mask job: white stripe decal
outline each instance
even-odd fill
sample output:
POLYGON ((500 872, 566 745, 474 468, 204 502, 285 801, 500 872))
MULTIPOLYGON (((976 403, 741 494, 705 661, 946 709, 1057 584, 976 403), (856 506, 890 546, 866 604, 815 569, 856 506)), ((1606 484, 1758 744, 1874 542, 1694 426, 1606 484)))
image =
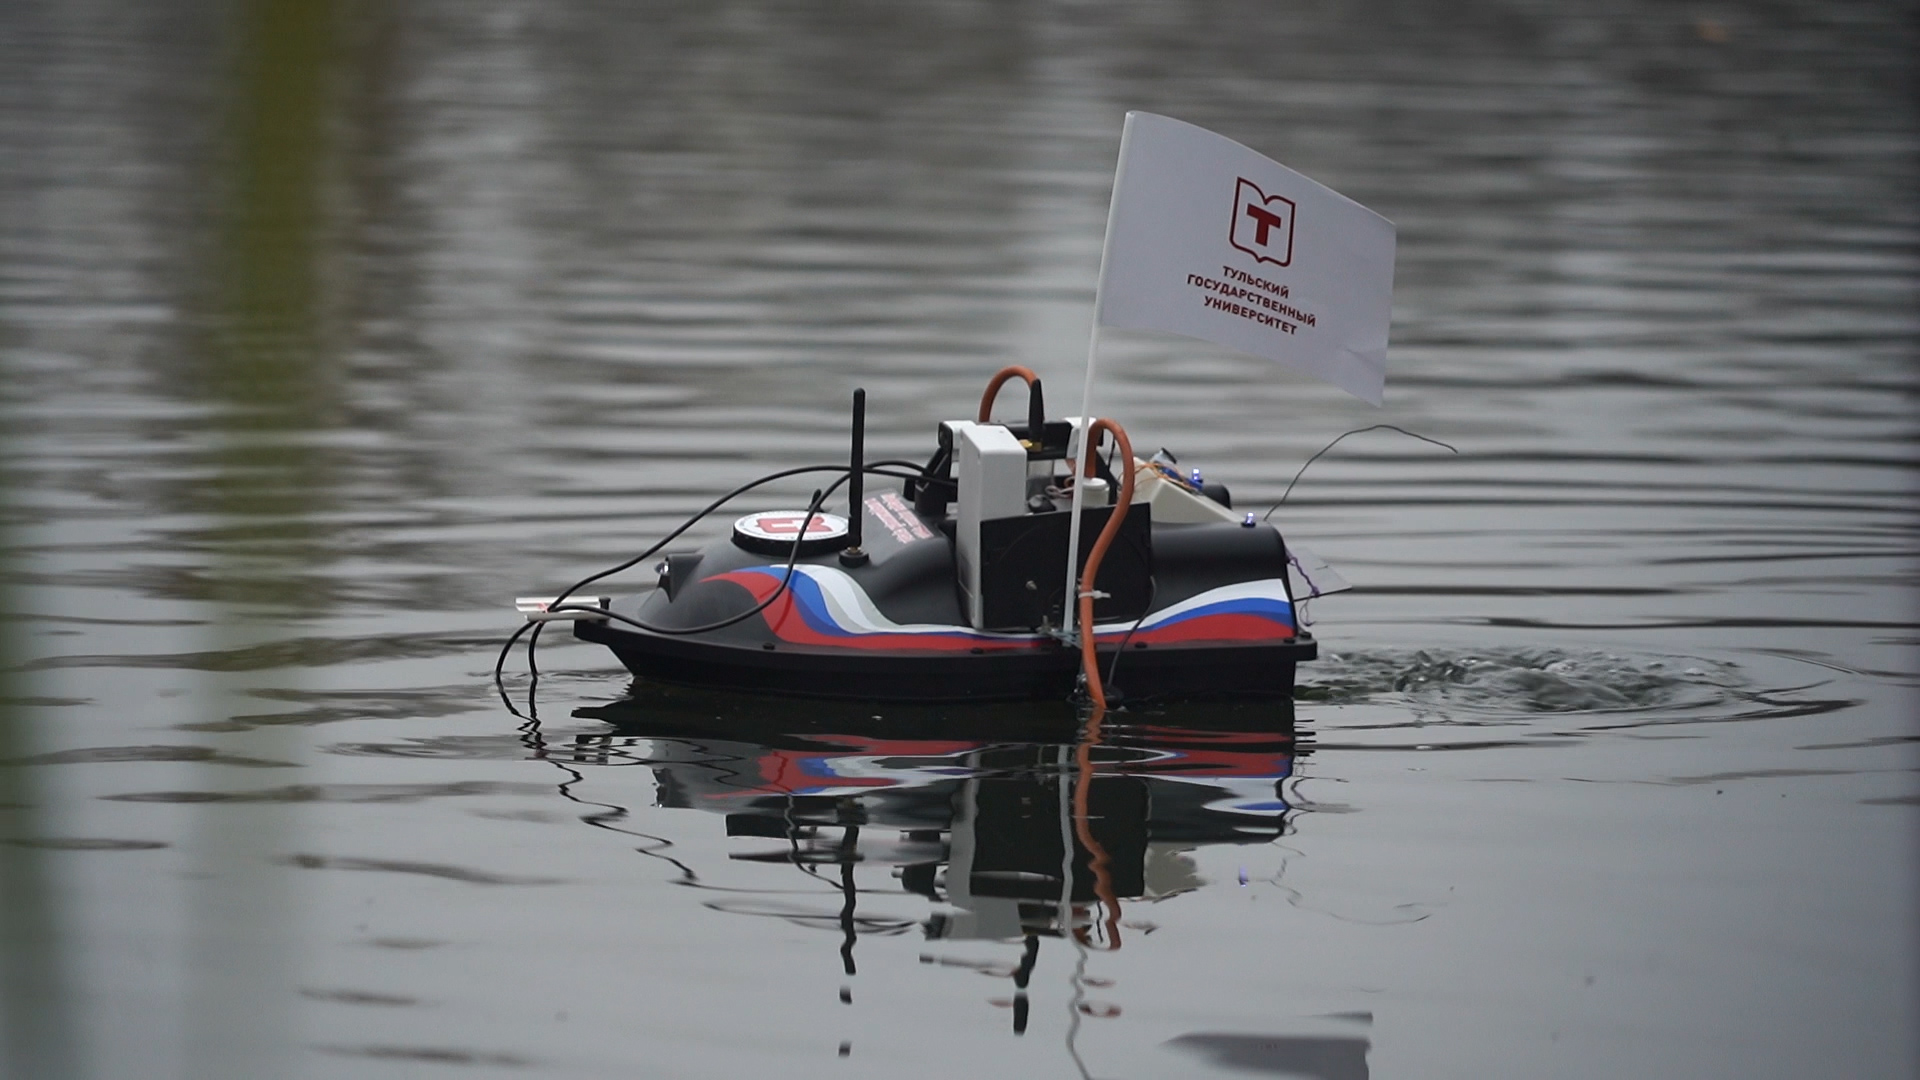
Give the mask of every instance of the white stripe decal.
MULTIPOLYGON (((961 635, 985 640, 1028 641, 1046 636, 1037 634, 978 631, 962 625, 932 624, 898 624, 887 618, 848 574, 833 567, 798 565, 794 571, 807 577, 819 590, 827 616, 842 632, 856 634, 920 635, 924 634, 961 635)), ((1290 607, 1283 578, 1269 578, 1217 587, 1160 610, 1139 625, 1143 633, 1205 607, 1238 601, 1264 601, 1290 607)), ((1133 619, 1095 624, 1095 634, 1124 633, 1135 628, 1133 619)), ((784 577, 785 568, 771 566, 750 568, 784 577)))

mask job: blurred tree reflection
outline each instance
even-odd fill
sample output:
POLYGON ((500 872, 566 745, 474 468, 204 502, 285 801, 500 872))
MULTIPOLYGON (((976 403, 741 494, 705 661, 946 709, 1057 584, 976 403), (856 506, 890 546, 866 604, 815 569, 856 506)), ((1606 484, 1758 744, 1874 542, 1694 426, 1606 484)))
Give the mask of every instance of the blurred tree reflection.
POLYGON ((4 427, 0 429, 0 1076, 25 1080, 73 1076, 75 1064, 66 983, 47 868, 35 842, 42 838, 35 770, 6 764, 29 753, 26 710, 21 706, 25 681, 18 670, 13 638, 18 626, 10 590, 14 559, 4 427))
MULTIPOLYGON (((324 276, 330 125, 342 65, 335 38, 342 6, 327 0, 245 0, 237 6, 227 132, 213 186, 218 205, 207 276, 205 333, 189 389, 213 416, 208 506, 214 519, 208 541, 220 649, 245 648, 290 620, 314 616, 322 598, 310 587, 310 569, 325 557, 314 511, 329 502, 326 457, 317 437, 338 415, 333 353, 326 333, 324 276)), ((290 849, 297 825, 292 807, 264 807, 241 820, 217 807, 202 811, 195 834, 199 889, 192 902, 187 1035, 187 1075, 272 1076, 295 1051, 290 1020, 299 901, 276 862, 290 849)), ((213 673, 207 730, 225 731, 257 686, 258 672, 213 673)), ((291 735, 270 727, 247 744, 277 757, 298 754, 291 735)))
MULTIPOLYGON (((297 557, 307 530, 302 519, 326 492, 322 457, 303 436, 328 423, 336 399, 323 327, 322 256, 329 100, 335 62, 336 4, 323 0, 249 0, 240 5, 229 136, 223 151, 217 230, 211 278, 212 304, 195 390, 216 409, 220 428, 213 495, 227 555, 267 556, 271 563, 297 557)), ((269 574, 265 594, 227 590, 221 599, 299 608, 300 598, 274 586, 269 574)))

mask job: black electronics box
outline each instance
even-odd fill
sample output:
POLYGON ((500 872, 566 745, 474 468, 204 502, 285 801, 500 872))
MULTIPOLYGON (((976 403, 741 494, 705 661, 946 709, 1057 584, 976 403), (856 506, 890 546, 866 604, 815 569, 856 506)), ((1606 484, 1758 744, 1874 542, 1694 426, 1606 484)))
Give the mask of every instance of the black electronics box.
MULTIPOLYGON (((1063 626, 1065 557, 1071 514, 1066 510, 982 520, 980 538, 983 630, 1024 631, 1063 626)), ((1138 502, 1130 507, 1099 568, 1095 588, 1106 595, 1095 599, 1094 616, 1100 622, 1136 619, 1146 612, 1151 599, 1153 566, 1150 505, 1138 502)), ((1084 511, 1079 544, 1082 565, 1111 515, 1111 506, 1084 511)))

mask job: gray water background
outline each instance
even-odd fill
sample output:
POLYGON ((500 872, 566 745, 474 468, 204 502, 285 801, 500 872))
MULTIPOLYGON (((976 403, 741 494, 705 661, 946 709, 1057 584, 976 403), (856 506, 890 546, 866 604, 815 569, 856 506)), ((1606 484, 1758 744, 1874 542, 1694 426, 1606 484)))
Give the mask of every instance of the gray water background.
MULTIPOLYGON (((1912 6, 1892 3, 707 3, 12 1, 0 7, 0 375, 9 513, 7 722, 0 725, 8 1062, 23 1076, 1166 1076, 1275 1074, 1262 1039, 1360 1038, 1365 1057, 1298 1066, 1325 1076, 1910 1077, 1916 1069, 1915 386, 1916 168, 1912 6), (806 918, 752 918, 684 881, 660 852, 792 915, 839 905, 785 867, 732 862, 718 816, 659 808, 645 769, 590 771, 574 793, 627 809, 629 835, 591 826, 522 744, 488 677, 515 595, 549 591, 640 548, 719 490, 789 462, 840 456, 848 392, 868 388, 873 452, 916 456, 1002 362, 1035 366, 1065 413, 1078 380, 1121 115, 1137 107, 1218 129, 1378 210, 1400 229, 1388 407, 1379 412, 1259 361, 1170 337, 1107 335, 1096 408, 1263 507, 1332 436, 1384 420, 1454 443, 1457 457, 1383 432, 1353 438, 1309 472, 1276 520, 1359 586, 1311 608, 1324 649, 1298 710, 1319 748, 1298 764, 1283 841, 1190 853, 1199 888, 1149 906, 1124 950, 1042 953, 1030 1032, 1008 1033, 1001 979, 922 961, 918 934, 871 934, 856 978, 806 918), (1089 984, 1115 1015, 1074 1011, 1089 984)), ((542 647, 541 708, 552 736, 601 730, 569 713, 626 692, 610 655, 554 637, 542 647)), ((872 912, 912 926, 928 905, 873 881, 872 912)), ((1018 948, 978 943, 986 968, 1018 948)))

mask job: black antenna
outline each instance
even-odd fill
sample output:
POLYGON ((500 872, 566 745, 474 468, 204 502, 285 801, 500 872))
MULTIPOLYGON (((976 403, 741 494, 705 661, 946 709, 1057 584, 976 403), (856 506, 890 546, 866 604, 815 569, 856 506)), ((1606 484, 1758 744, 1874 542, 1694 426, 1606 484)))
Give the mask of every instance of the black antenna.
POLYGON ((840 553, 839 562, 849 567, 867 564, 869 557, 862 548, 863 532, 864 427, 866 394, 864 388, 856 388, 853 394, 848 490, 849 507, 848 518, 848 546, 840 553))

